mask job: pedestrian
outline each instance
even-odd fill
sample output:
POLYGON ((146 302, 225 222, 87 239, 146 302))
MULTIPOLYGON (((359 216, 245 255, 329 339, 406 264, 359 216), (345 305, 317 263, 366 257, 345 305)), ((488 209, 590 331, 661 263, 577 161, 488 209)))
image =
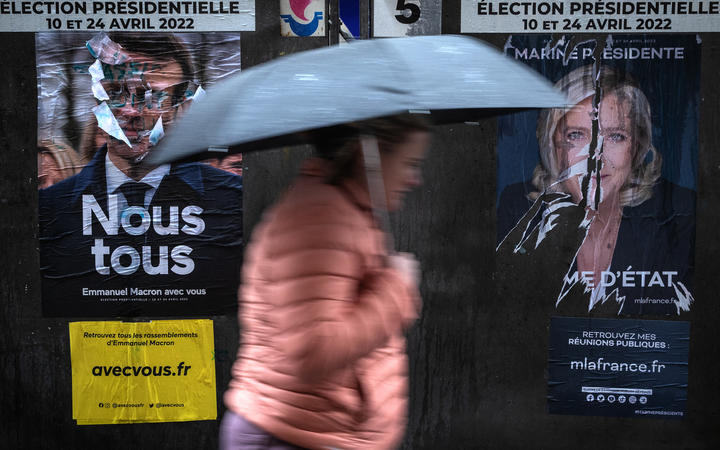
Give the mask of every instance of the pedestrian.
POLYGON ((406 193, 421 184, 420 170, 430 139, 428 123, 412 114, 344 126, 319 134, 316 143, 318 157, 305 161, 301 173, 286 194, 267 212, 254 232, 246 254, 239 297, 241 341, 230 384, 223 398, 228 409, 220 427, 220 449, 385 449, 397 447, 402 439, 407 419, 407 365, 405 333, 419 315, 421 303, 418 291, 419 265, 410 254, 387 254, 385 234, 375 222, 365 175, 359 133, 373 134, 377 137, 388 210, 400 209, 406 193))

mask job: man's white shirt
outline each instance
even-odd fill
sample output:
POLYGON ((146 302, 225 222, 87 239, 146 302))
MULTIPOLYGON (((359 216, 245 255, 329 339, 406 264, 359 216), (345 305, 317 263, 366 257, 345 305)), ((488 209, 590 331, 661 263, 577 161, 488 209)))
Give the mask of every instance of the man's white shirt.
MULTIPOLYGON (((106 153, 105 162, 105 166, 107 190, 108 195, 114 194, 118 196, 118 212, 124 211, 127 208, 128 204, 124 195, 118 188, 127 182, 134 182, 136 181, 129 177, 114 165, 106 153)), ((170 164, 164 164, 152 170, 144 177, 139 182, 145 183, 151 187, 145 192, 144 201, 144 208, 148 207, 162 180, 170 171, 170 164)))

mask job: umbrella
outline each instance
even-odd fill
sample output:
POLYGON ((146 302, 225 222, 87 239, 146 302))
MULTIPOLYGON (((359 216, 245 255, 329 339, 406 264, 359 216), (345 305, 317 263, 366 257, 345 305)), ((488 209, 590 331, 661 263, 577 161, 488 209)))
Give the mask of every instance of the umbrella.
POLYGON ((200 159, 218 156, 211 151, 240 152, 304 143, 308 135, 304 131, 414 111, 429 113, 434 124, 467 121, 512 110, 563 106, 566 99, 538 74, 477 39, 464 36, 442 35, 357 41, 350 44, 313 50, 282 57, 246 70, 212 86, 202 100, 193 105, 148 158, 148 162, 155 164, 181 159, 200 159))
MULTIPOLYGON (((565 106, 565 98, 551 87, 547 80, 479 40, 464 36, 442 35, 359 41, 346 45, 330 47, 293 54, 246 70, 215 85, 174 125, 174 129, 146 159, 150 165, 182 159, 186 160, 216 157, 218 152, 242 152, 302 143, 309 137, 306 131, 410 112, 429 114, 431 120, 437 124, 471 120, 512 110, 565 106)), ((394 247, 390 233, 376 139, 365 135, 361 140, 373 209, 386 233, 388 251, 392 252, 394 247)))

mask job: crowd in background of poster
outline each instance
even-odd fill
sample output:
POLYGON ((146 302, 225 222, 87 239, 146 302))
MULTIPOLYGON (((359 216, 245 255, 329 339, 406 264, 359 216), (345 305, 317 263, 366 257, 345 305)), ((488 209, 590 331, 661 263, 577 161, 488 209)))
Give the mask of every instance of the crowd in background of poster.
POLYGON ((79 425, 206 420, 214 420, 217 416, 213 322, 207 319, 142 322, 70 322, 69 328, 72 381, 72 401, 73 417, 79 425))
POLYGON ((498 144, 497 221, 498 251, 511 258, 531 259, 539 268, 553 260, 558 294, 552 301, 559 312, 572 303, 582 302, 576 310, 628 315, 677 315, 690 310, 694 299, 692 294, 695 236, 695 206, 700 45, 696 36, 662 35, 607 36, 606 40, 530 35, 510 36, 505 47, 507 55, 525 63, 541 73, 569 96, 569 108, 514 114, 499 118, 498 144))
POLYGON ((177 163, 149 168, 142 160, 167 133, 171 133, 175 120, 195 102, 201 102, 205 88, 240 70, 240 38, 238 33, 169 34, 157 33, 38 33, 36 38, 38 77, 38 155, 40 194, 39 203, 39 227, 43 312, 45 316, 221 315, 234 309, 243 242, 241 156, 235 155, 203 163, 177 163))

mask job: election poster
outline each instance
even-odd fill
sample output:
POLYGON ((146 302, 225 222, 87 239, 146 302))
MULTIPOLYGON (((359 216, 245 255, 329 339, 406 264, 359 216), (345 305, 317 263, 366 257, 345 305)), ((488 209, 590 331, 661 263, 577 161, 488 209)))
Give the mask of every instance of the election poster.
POLYGON ((69 327, 71 354, 73 419, 80 425, 91 425, 148 422, 170 422, 204 420, 215 420, 217 415, 213 326, 211 319, 143 322, 70 322, 69 327))
POLYGON ((419 35, 436 35, 441 34, 442 16, 442 2, 438 0, 374 0, 372 10, 372 37, 397 37, 419 35))
POLYGON ((550 334, 548 380, 548 411, 554 414, 633 417, 683 418, 686 413, 688 375, 689 322, 675 321, 555 317, 551 319, 550 334))
POLYGON ((280 0, 280 31, 282 36, 291 37, 325 36, 326 32, 326 24, 327 4, 326 0, 280 0))
POLYGON ((693 288, 697 162, 700 41, 695 35, 609 35, 603 39, 590 39, 574 36, 513 35, 506 41, 505 54, 537 70, 568 97, 567 107, 506 115, 498 119, 497 202, 497 252, 514 267, 544 271, 557 288, 557 296, 546 300, 565 316, 569 311, 629 315, 678 316, 691 310, 694 301, 693 288))
POLYGON ((661 33, 716 32, 720 24, 720 3, 714 0, 674 0, 670 1, 644 0, 597 0, 593 1, 571 0, 530 1, 482 0, 461 0, 461 32, 506 33, 599 33, 607 32, 620 33, 661 33))
POLYGON ((0 4, 0 32, 91 31, 127 31, 168 32, 219 31, 234 32, 255 30, 255 0, 198 0, 188 1, 166 0, 118 0, 96 1, 88 0, 54 1, 2 0, 0 4))
POLYGON ((231 313, 235 304, 243 242, 242 221, 242 155, 233 155, 201 162, 152 165, 143 163, 159 142, 170 132, 182 114, 202 99, 206 88, 241 69, 239 33, 172 34, 166 33, 37 33, 36 41, 38 88, 39 242, 42 283, 43 315, 57 317, 100 317, 206 315, 231 313))

